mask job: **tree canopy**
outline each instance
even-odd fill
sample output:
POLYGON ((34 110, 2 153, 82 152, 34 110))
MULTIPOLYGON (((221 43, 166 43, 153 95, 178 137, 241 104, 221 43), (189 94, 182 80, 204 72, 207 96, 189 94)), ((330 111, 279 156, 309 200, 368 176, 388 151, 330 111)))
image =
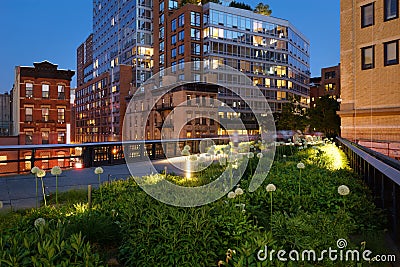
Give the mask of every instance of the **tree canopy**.
POLYGON ((315 101, 316 106, 312 108, 308 111, 308 115, 310 119, 309 121, 310 125, 310 129, 314 129, 317 131, 324 132, 327 137, 333 137, 339 135, 340 129, 340 118, 336 113, 339 109, 339 103, 328 95, 326 95, 319 98, 315 101))
POLYGON ((230 1, 229 7, 234 7, 247 10, 253 11, 253 10, 250 5, 243 3, 245 2, 240 2, 232 1, 231 3, 230 1))
POLYGON ((256 13, 264 15, 269 16, 272 14, 272 10, 271 10, 269 5, 268 4, 264 4, 261 2, 255 7, 254 12, 256 13))
POLYGON ((308 125, 307 120, 305 109, 300 106, 299 99, 296 97, 291 97, 287 103, 283 104, 282 108, 282 112, 278 113, 275 113, 276 129, 279 130, 299 130, 304 131, 307 125, 308 125))

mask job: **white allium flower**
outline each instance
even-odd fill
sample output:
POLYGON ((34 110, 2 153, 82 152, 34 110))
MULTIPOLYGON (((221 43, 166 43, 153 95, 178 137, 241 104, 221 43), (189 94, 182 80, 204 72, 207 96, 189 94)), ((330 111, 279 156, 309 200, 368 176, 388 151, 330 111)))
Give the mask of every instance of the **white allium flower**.
POLYGON ((188 150, 188 151, 192 148, 188 145, 185 145, 184 148, 184 150, 188 150))
POLYGON ((97 167, 94 171, 95 174, 102 174, 104 172, 103 168, 99 167, 97 167))
POLYGON ((244 209, 243 208, 242 213, 245 213, 247 211, 244 209))
POLYGON ((288 156, 284 155, 283 154, 283 158, 286 158, 288 156))
POLYGON ((54 166, 51 170, 51 174, 54 175, 61 175, 62 173, 62 169, 58 166, 54 166))
POLYGON ((228 193, 228 198, 232 199, 236 197, 236 196, 235 192, 232 192, 232 191, 228 193))
POLYGON ((257 156, 260 160, 263 156, 263 155, 260 151, 257 155, 257 156))
POLYGON ((297 168, 300 169, 304 169, 305 167, 305 165, 301 162, 297 164, 297 168))
POLYGON ((199 158, 195 155, 191 155, 190 157, 189 155, 189 160, 191 161, 195 161, 199 158))
POLYGON ((0 209, 4 208, 3 207, 3 203, 4 202, 0 201, 0 209))
POLYGON ((37 177, 41 178, 45 176, 46 175, 46 171, 41 169, 39 169, 37 173, 36 172, 37 177))
POLYGON ((276 186, 273 184, 268 184, 266 187, 266 191, 268 192, 272 192, 276 191, 276 186))
POLYGON ((37 173, 40 169, 39 168, 35 166, 35 167, 32 168, 31 171, 32 174, 37 174, 37 173))
POLYGON ((254 153, 250 152, 249 153, 248 151, 247 156, 249 159, 254 158, 254 153))
POLYGON ((45 225, 46 223, 45 219, 41 218, 39 218, 34 221, 34 226, 37 227, 41 227, 45 225))
POLYGON ((250 145, 250 148, 253 149, 254 147, 254 145, 250 145))
POLYGON ((181 153, 182 156, 189 156, 190 154, 189 150, 183 149, 181 153))
POLYGON ((241 196, 239 195, 242 195, 244 193, 242 189, 240 188, 236 188, 235 193, 234 191, 235 195, 241 196))
POLYGON ((225 157, 223 157, 219 159, 219 162, 221 166, 225 166, 227 161, 225 157))
POLYGON ((348 195, 350 193, 350 189, 345 185, 342 185, 338 187, 338 193, 343 196, 348 195))

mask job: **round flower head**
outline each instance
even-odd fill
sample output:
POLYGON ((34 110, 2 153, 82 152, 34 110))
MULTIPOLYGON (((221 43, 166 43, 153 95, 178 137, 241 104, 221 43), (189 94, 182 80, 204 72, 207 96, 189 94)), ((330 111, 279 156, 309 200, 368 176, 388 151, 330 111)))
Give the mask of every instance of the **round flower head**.
POLYGON ((202 163, 206 162, 206 158, 204 156, 200 156, 198 159, 200 163, 202 163))
POLYGON ((39 168, 35 166, 35 167, 32 168, 31 171, 32 174, 37 174, 37 173, 40 169, 39 168))
POLYGON ((191 155, 190 157, 189 155, 189 160, 191 161, 195 161, 199 158, 195 155, 191 155))
POLYGON ((248 151, 247 156, 249 159, 254 158, 254 153, 250 152, 249 153, 248 151))
POLYGON ((189 150, 185 149, 183 149, 181 153, 182 156, 189 156, 190 154, 189 150))
POLYGON ((184 150, 188 150, 188 151, 192 148, 188 145, 185 145, 184 148, 184 150))
POLYGON ((268 184, 266 187, 266 191, 268 192, 272 192, 276 191, 276 186, 273 184, 268 184))
POLYGON ((51 169, 51 174, 54 175, 61 175, 62 171, 62 169, 58 166, 56 166, 51 169))
POLYGON ((102 174, 104 172, 103 168, 99 167, 97 167, 94 171, 95 174, 102 174))
POLYGON ((284 155, 283 154, 283 158, 286 158, 288 156, 284 155))
POLYGON ((235 195, 241 196, 239 195, 242 195, 244 193, 242 189, 240 188, 236 188, 235 193, 234 191, 235 195))
POLYGON ((45 176, 46 174, 45 170, 43 170, 39 169, 37 173, 36 172, 37 177, 41 178, 45 176))
POLYGON ((342 185, 338 187, 338 193, 343 196, 348 195, 350 193, 350 189, 345 185, 342 185))
POLYGON ((224 157, 223 157, 219 159, 219 162, 221 166, 225 166, 227 161, 228 160, 224 157))
POLYGON ((260 151, 257 155, 257 156, 260 160, 263 156, 263 155, 260 151))
POLYGON ((236 197, 236 196, 235 192, 232 192, 232 191, 228 193, 228 198, 232 199, 236 197))
POLYGON ((45 225, 46 223, 45 219, 41 218, 39 218, 34 221, 34 226, 37 227, 41 227, 45 225))
POLYGON ((300 169, 304 169, 305 167, 305 165, 301 162, 297 164, 297 168, 300 169))

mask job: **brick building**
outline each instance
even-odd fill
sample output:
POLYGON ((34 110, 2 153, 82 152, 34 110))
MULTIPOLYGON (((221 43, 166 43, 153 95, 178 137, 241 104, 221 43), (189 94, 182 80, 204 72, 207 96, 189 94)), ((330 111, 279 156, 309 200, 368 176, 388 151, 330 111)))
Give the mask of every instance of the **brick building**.
POLYGON ((11 133, 11 101, 10 94, 7 92, 3 94, 0 94, 0 136, 9 136, 11 133))
POLYGON ((339 114, 341 118, 342 132, 343 137, 367 146, 394 157, 399 157, 400 141, 400 85, 399 44, 400 35, 399 0, 391 0, 368 1, 360 0, 353 1, 347 0, 341 0, 341 97, 342 101, 339 114))
POLYGON ((340 63, 339 65, 330 67, 322 68, 321 71, 321 77, 314 77, 310 79, 310 108, 315 107, 315 101, 320 97, 325 95, 329 95, 336 99, 340 99, 340 63))

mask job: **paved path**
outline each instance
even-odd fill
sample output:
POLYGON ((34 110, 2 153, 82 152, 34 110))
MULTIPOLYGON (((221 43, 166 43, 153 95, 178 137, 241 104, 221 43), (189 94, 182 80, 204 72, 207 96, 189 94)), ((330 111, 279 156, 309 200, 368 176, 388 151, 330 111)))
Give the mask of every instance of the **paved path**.
MULTIPOLYGON (((0 177, 0 199, 3 203, 3 210, 10 209, 19 209, 35 207, 35 180, 33 174, 27 175, 20 175, 4 177, 0 177)), ((59 192, 65 191, 73 189, 87 188, 87 185, 92 184, 95 189, 98 185, 98 176, 94 172, 94 167, 92 168, 64 170, 58 180, 59 192)), ((164 170, 166 165, 169 173, 173 172, 177 174, 182 174, 182 171, 167 160, 156 160, 151 163, 147 162, 137 162, 132 165, 134 171, 133 175, 138 176, 142 176, 164 170)), ((123 165, 103 166, 104 172, 101 176, 101 182, 117 179, 125 179, 131 175, 126 164, 123 165)), ((48 170, 43 180, 46 188, 46 192, 55 192, 55 178, 48 170)), ((178 162, 183 164, 184 159, 180 157, 171 160, 175 163, 178 162)), ((38 179, 39 195, 39 199, 42 200, 40 179, 38 179)))

